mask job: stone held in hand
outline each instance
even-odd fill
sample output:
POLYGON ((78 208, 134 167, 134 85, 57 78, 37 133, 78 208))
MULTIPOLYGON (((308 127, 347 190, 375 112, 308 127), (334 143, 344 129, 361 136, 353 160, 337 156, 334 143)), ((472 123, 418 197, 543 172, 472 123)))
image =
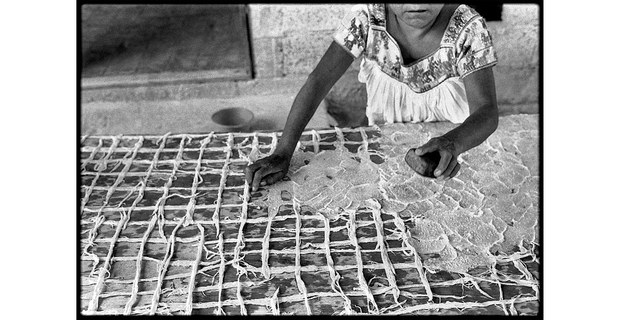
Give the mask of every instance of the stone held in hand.
POLYGON ((405 157, 405 162, 417 173, 425 177, 436 178, 433 172, 437 167, 441 158, 441 157, 438 151, 430 152, 419 156, 415 154, 415 148, 411 148, 407 153, 405 157))

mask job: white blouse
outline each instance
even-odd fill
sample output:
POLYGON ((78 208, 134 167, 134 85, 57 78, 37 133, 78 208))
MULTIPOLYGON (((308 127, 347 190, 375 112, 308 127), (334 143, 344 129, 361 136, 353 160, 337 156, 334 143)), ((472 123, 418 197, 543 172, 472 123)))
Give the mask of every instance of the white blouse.
POLYGON ((334 40, 356 58, 362 56, 361 66, 358 77, 359 81, 366 84, 368 98, 366 113, 370 126, 376 123, 449 121, 455 123, 461 123, 470 115, 463 78, 473 72, 497 64, 497 57, 485 21, 477 12, 465 5, 460 5, 453 14, 443 35, 440 46, 436 51, 413 63, 406 65, 402 64, 402 56, 398 44, 385 28, 385 4, 355 5, 350 15, 343 20, 334 35, 334 40))

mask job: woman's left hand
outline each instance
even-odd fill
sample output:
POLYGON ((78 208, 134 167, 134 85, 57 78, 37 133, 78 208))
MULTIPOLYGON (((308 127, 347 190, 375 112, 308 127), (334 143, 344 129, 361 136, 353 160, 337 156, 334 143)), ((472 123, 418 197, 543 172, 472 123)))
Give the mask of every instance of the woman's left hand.
POLYGON ((458 162, 458 156, 460 153, 458 152, 454 142, 450 139, 443 136, 431 138, 426 144, 419 147, 415 150, 415 154, 419 156, 431 152, 438 151, 441 157, 438 165, 434 172, 435 177, 439 180, 446 180, 455 176, 459 171, 461 166, 458 162))

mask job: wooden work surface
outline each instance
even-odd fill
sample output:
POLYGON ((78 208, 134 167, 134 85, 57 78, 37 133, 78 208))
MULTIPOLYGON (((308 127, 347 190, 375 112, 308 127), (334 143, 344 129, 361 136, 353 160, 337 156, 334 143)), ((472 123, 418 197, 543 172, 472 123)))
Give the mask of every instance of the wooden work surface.
MULTIPOLYGON (((429 190, 427 197, 410 199, 406 210, 386 211, 392 204, 384 201, 382 210, 362 206, 354 212, 328 217, 305 205, 294 206, 295 190, 282 191, 279 209, 272 216, 264 204, 271 187, 250 195, 242 173, 252 149, 268 155, 275 146, 278 133, 230 133, 194 135, 83 137, 81 145, 82 203, 80 208, 81 236, 81 308, 83 314, 335 314, 360 313, 407 314, 537 314, 539 301, 538 214, 538 116, 512 116, 501 118, 499 130, 482 145, 463 155, 463 169, 454 181, 443 183, 411 175, 405 184, 416 185, 418 195, 429 190), (453 218, 479 219, 501 235, 485 253, 492 263, 461 272, 442 262, 445 250, 436 253, 429 248, 443 240, 457 250, 460 257, 481 257, 468 251, 477 248, 476 232, 459 237, 459 229, 443 239, 433 239, 425 222, 435 221, 440 214, 446 229, 453 218)), ((337 144, 354 154, 361 147, 382 151, 382 144, 395 143, 377 163, 401 153, 398 144, 420 143, 452 128, 452 124, 434 123, 351 129, 333 129, 305 132, 297 152, 318 152, 335 149, 337 144), (402 138, 399 129, 406 129, 415 134, 402 138)))

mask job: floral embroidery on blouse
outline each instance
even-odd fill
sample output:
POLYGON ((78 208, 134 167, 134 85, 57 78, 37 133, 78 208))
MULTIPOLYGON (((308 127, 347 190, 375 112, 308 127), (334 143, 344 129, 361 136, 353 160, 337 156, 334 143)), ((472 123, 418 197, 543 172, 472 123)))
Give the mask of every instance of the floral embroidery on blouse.
POLYGON ((374 25, 378 25, 385 26, 385 11, 383 6, 385 5, 381 4, 369 4, 368 7, 369 7, 369 11, 373 13, 370 16, 370 23, 374 25))
POLYGON ((364 6, 357 5, 353 7, 351 13, 341 21, 341 23, 338 29, 337 42, 349 51, 353 56, 357 58, 365 51, 368 26, 368 17, 364 12, 364 6))
POLYGON ((346 49, 356 58, 363 55, 364 59, 376 62, 384 73, 406 84, 415 92, 421 93, 432 89, 450 77, 463 77, 475 71, 497 63, 497 57, 493 46, 491 37, 484 20, 477 12, 465 5, 460 5, 454 12, 442 38, 440 46, 434 53, 410 65, 403 65, 399 46, 393 38, 386 32, 385 5, 381 4, 370 4, 362 6, 354 6, 350 15, 344 19, 334 35, 334 40, 346 49))

